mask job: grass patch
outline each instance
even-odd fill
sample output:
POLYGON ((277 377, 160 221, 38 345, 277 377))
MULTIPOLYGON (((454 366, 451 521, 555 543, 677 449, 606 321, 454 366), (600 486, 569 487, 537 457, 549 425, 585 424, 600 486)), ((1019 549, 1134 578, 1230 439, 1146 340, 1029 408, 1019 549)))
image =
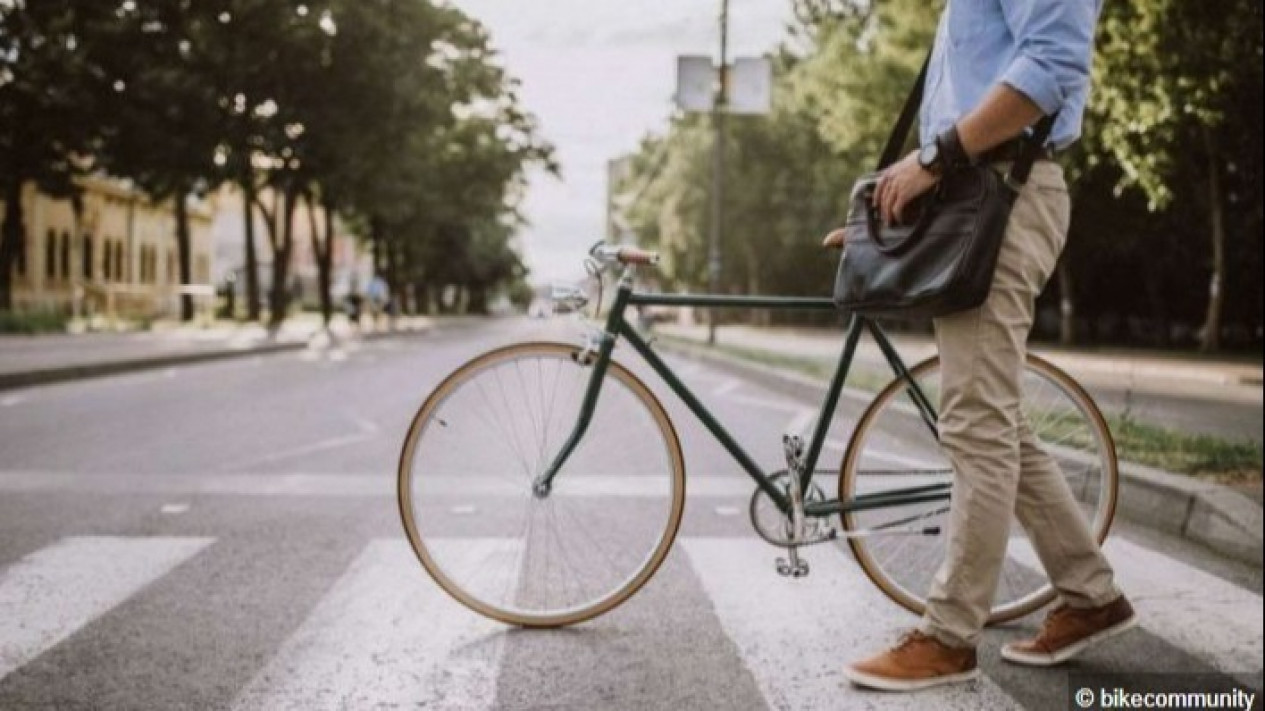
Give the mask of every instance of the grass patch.
POLYGON ((20 334, 61 333, 66 331, 69 318, 56 312, 48 311, 31 311, 27 312, 5 311, 0 311, 0 333, 20 334))
POLYGON ((1214 479, 1223 483, 1240 483, 1261 481, 1263 459, 1261 445, 1248 441, 1232 441, 1208 435, 1184 433, 1142 422, 1125 415, 1107 417, 1121 459, 1159 468, 1167 471, 1214 479))
MULTIPOLYGON (((1257 483, 1262 480, 1263 457, 1261 445, 1248 441, 1234 441, 1208 435, 1183 433, 1139 420, 1126 414, 1106 417, 1120 460, 1227 484, 1257 483)), ((661 335, 660 339, 685 349, 700 352, 717 352, 752 363, 789 370, 822 380, 828 380, 833 374, 836 363, 823 360, 725 344, 707 347, 694 340, 677 336, 661 335)), ((1060 425, 1061 416, 1045 414, 1041 426, 1043 437, 1065 440, 1071 446, 1089 446, 1089 432, 1069 419, 1064 426, 1060 425)), ((892 379, 890 373, 870 369, 858 370, 855 366, 849 376, 848 385, 864 391, 876 393, 892 379)))

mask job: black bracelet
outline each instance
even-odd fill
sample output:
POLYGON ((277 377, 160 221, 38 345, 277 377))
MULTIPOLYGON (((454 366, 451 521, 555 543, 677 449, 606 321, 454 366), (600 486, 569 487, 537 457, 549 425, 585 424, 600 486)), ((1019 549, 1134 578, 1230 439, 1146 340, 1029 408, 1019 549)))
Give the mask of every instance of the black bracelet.
POLYGON ((956 125, 951 125, 948 129, 941 133, 936 139, 944 168, 944 172, 953 172, 969 166, 971 162, 961 143, 956 125))

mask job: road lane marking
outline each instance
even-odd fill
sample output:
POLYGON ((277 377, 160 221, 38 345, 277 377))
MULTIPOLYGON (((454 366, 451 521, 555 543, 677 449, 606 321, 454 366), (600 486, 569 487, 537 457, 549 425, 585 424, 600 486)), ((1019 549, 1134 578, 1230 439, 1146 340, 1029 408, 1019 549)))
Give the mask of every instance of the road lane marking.
POLYGON ((1019 709, 1019 705, 986 676, 972 683, 902 695, 863 691, 852 687, 839 670, 845 662, 890 647, 916 620, 881 594, 863 575, 854 562, 828 546, 806 554, 813 565, 810 577, 794 580, 777 575, 772 564, 780 551, 759 541, 692 537, 680 541, 714 606, 718 618, 753 676, 771 709, 824 709, 847 708, 892 709, 1019 709))
POLYGON ((186 537, 174 538, 71 537, 28 555, 0 574, 0 679, 51 648, 208 546, 215 539, 186 537))
MULTIPOLYGON (((507 627, 462 607, 428 578, 405 541, 373 540, 279 651, 245 688, 234 704, 236 711, 292 709, 299 710, 385 708, 489 709, 495 701, 496 679, 507 627)), ((516 549, 514 542, 498 539, 435 540, 437 556, 452 555, 476 563, 486 555, 516 549)))
MULTIPOLYGON (((1119 537, 1112 537, 1104 544, 1104 551, 1116 574, 1116 582, 1137 612, 1142 627, 1178 648, 1198 656, 1222 672, 1260 674, 1262 669, 1264 619, 1261 596, 1172 558, 1119 537)), ((1029 565, 1040 567, 1034 551, 1029 547, 1026 551, 1013 551, 1011 555, 1022 552, 1029 565)))
POLYGON ((10 395, 0 399, 0 406, 9 407, 19 404, 25 401, 26 397, 19 395, 10 395))
POLYGON ((164 504, 160 509, 161 513, 169 515, 177 515, 185 513, 190 510, 190 504, 181 502, 182 503, 174 503, 164 504))
MULTIPOLYGON (((172 496, 195 495, 380 497, 396 498, 397 482, 394 472, 367 472, 356 474, 328 474, 305 472, 278 473, 256 472, 169 476, 158 475, 82 473, 24 471, 20 472, 0 472, 0 492, 74 491, 78 493, 129 493, 140 492, 172 496)), ((661 473, 657 476, 636 475, 586 476, 582 483, 576 478, 574 486, 558 486, 553 493, 559 496, 603 494, 614 496, 665 496, 668 489, 669 478, 661 473)), ((688 497, 748 497, 755 488, 754 483, 740 472, 712 474, 689 474, 685 480, 688 497)), ((488 477, 443 478, 432 477, 428 480, 438 487, 485 496, 491 493, 521 494, 488 477)))

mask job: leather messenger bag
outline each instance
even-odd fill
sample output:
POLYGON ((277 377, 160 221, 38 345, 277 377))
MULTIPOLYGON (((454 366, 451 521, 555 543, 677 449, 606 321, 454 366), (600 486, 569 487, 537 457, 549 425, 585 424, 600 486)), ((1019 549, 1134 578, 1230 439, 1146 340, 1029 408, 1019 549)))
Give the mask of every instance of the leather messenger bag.
POLYGON ((1057 114, 1043 117, 1028 136, 1005 177, 987 162, 944 173, 934 189, 916 200, 904 210, 911 219, 905 224, 884 225, 871 199, 882 170, 897 160, 920 104, 930 58, 929 54, 882 154, 877 172, 862 176, 852 191, 833 297, 838 308, 864 316, 909 319, 931 318, 979 306, 987 298, 1011 208, 1048 136, 1057 114))

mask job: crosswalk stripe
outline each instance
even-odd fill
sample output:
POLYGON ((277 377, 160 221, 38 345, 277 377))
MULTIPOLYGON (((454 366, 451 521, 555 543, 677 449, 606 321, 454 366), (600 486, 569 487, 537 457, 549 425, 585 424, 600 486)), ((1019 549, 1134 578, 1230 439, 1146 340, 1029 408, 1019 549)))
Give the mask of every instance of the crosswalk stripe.
MULTIPOLYGON (((291 473, 281 474, 213 474, 172 476, 134 475, 98 475, 50 472, 0 472, 0 492, 32 492, 73 490, 77 492, 133 492, 138 490, 167 495, 205 495, 359 497, 395 498, 398 494, 396 477, 380 473, 348 474, 291 473)), ((598 492, 616 496, 661 495, 669 489, 669 479, 665 473, 656 472, 651 475, 587 475, 572 479, 575 486, 560 486, 566 475, 559 477, 558 496, 589 495, 598 492)), ((739 472, 717 474, 691 473, 687 475, 688 496, 749 496, 756 487, 750 478, 739 472)), ((482 495, 498 492, 498 480, 490 478, 448 478, 432 476, 423 481, 440 490, 482 495)), ((522 495, 523 491, 512 491, 516 495, 522 495)))
MULTIPOLYGON (((396 708, 457 709, 475 711, 492 707, 505 627, 461 607, 426 576, 406 543, 395 540, 374 540, 365 549, 268 664, 243 691, 234 705, 237 710, 396 708)), ((456 539, 432 543, 442 558, 478 560, 486 558, 474 549, 488 550, 515 544, 502 540, 456 539)))
POLYGON ((70 537, 24 557, 0 574, 0 679, 49 649, 199 552, 214 540, 210 538, 176 537, 127 538, 119 537, 70 537))
POLYGON ((883 596, 853 563, 833 549, 822 547, 817 555, 806 552, 814 565, 810 576, 799 581, 781 577, 773 570, 773 561, 780 551, 758 541, 690 537, 681 541, 729 637, 734 641, 771 709, 820 709, 862 707, 876 709, 1018 709, 1018 704, 990 679, 906 695, 881 694, 852 688, 839 670, 845 662, 888 648, 902 629, 910 629, 916 621, 883 596))
MULTIPOLYGON (((1222 672, 1259 674, 1262 669, 1264 619, 1261 596, 1172 558, 1119 537, 1111 537, 1104 546, 1104 551, 1115 572, 1115 581, 1137 611, 1142 627, 1176 647, 1200 657, 1222 672)), ((1011 554, 1029 566, 1040 569, 1040 562, 1031 546, 1012 547, 1011 554)))

